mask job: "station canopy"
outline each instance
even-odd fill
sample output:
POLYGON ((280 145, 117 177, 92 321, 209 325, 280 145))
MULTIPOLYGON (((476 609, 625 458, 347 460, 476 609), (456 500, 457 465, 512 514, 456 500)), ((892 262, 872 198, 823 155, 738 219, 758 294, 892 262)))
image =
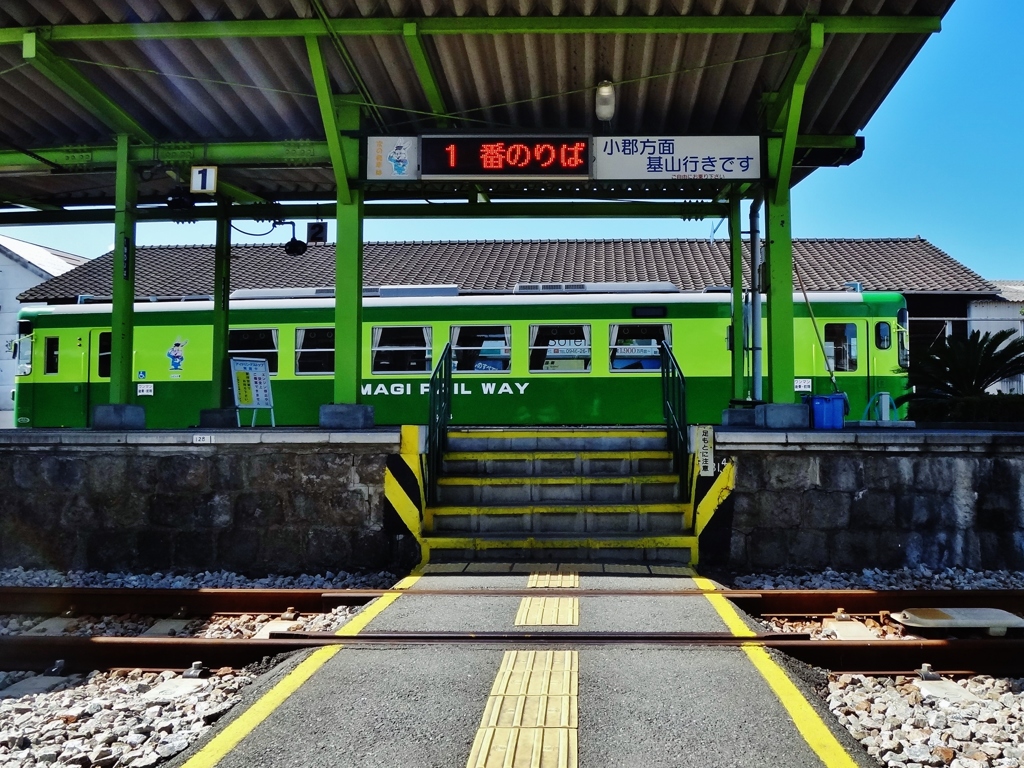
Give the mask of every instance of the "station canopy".
MULTIPOLYGON (((346 136, 522 133, 608 135, 772 135, 781 133, 780 111, 805 59, 811 23, 824 30, 824 43, 806 85, 793 163, 793 182, 819 167, 849 163, 862 152, 861 131, 952 4, 952 0, 381 0, 7 0, 0 4, 0 203, 0 224, 8 212, 114 203, 114 134, 128 134, 139 179, 139 204, 164 203, 189 166, 204 162, 220 166, 221 180, 237 202, 335 200, 336 181, 325 131, 324 94, 334 103, 362 103, 362 124, 342 130, 346 136), (610 123, 595 118, 595 87, 604 80, 615 84, 616 108, 610 123), (311 39, 322 56, 322 70, 311 64, 311 39)), ((721 199, 724 184, 706 183, 630 185, 589 182, 555 188, 552 182, 478 185, 432 181, 410 185, 366 184, 366 201, 394 198, 466 199, 467 188, 499 197, 536 199, 555 194, 598 199, 690 198, 721 199)))

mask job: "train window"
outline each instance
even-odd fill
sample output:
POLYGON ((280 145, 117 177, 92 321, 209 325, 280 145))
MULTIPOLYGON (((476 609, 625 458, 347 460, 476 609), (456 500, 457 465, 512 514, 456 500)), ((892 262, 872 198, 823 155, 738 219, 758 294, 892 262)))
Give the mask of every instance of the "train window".
POLYGON ((371 369, 373 374, 392 374, 429 373, 432 368, 432 327, 404 327, 376 326, 372 328, 371 369))
POLYGON ((671 343, 671 326, 660 324, 626 324, 618 325, 612 324, 610 328, 609 339, 609 366, 611 371, 660 371, 660 344, 664 341, 671 343))
POLYGON ((303 329, 296 329, 295 351, 295 374, 333 374, 334 370, 335 341, 334 328, 313 328, 303 329))
POLYGON ((248 358, 259 358, 267 360, 270 373, 275 375, 278 371, 278 329, 229 329, 228 352, 229 356, 248 358))
POLYGON ((111 374, 111 332, 100 332, 98 339, 98 349, 97 372, 99 377, 104 378, 109 378, 111 374))
POLYGON ((456 326, 451 328, 451 341, 454 359, 453 370, 460 373, 490 373, 510 371, 511 327, 502 325, 494 326, 456 326))
POLYGON ((31 322, 26 321, 19 321, 18 326, 18 333, 19 337, 16 342, 16 351, 15 355, 17 359, 16 376, 27 376, 31 374, 32 368, 32 359, 33 343, 31 322))
POLYGON ((824 327, 824 333, 825 353, 832 370, 836 372, 851 372, 857 370, 857 328, 855 323, 826 323, 824 327))
POLYGON ((907 309, 899 309, 896 320, 897 332, 898 363, 901 368, 908 369, 910 365, 909 340, 909 315, 907 309))
POLYGON ((529 368, 530 372, 589 372, 591 364, 591 325, 530 325, 529 368))
POLYGON ((892 341, 891 326, 888 322, 878 322, 875 327, 875 339, 876 347, 881 350, 887 350, 891 348, 892 341))
POLYGON ((59 337, 46 337, 44 341, 44 374, 57 374, 59 369, 59 337))

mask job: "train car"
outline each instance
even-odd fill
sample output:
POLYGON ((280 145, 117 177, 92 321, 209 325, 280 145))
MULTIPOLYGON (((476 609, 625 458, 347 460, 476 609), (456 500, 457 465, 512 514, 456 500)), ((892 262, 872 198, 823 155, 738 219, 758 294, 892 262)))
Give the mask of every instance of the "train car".
MULTIPOLYGON (((729 336, 731 295, 725 292, 631 291, 621 285, 603 292, 364 297, 360 402, 374 406, 377 424, 426 423, 430 374, 449 341, 454 353, 453 423, 469 425, 525 425, 652 424, 663 422, 658 344, 668 341, 686 376, 689 422, 717 424, 731 397, 729 336)), ((907 345, 905 300, 897 293, 813 293, 809 305, 795 295, 796 376, 810 393, 831 394, 829 366, 857 415, 874 392, 903 393, 906 385, 907 345)), ((20 427, 87 427, 92 406, 109 402, 110 348, 110 304, 31 306, 21 312, 16 387, 16 424, 20 427)), ((277 425, 317 425, 319 404, 332 402, 334 349, 333 299, 311 296, 260 298, 238 291, 231 301, 229 355, 269 361, 277 425)), ((134 380, 140 385, 131 400, 145 407, 148 428, 182 428, 198 425, 200 409, 220 406, 212 389, 212 305, 211 301, 143 301, 135 304, 134 380)), ((258 423, 269 424, 269 414, 263 412, 258 423)))

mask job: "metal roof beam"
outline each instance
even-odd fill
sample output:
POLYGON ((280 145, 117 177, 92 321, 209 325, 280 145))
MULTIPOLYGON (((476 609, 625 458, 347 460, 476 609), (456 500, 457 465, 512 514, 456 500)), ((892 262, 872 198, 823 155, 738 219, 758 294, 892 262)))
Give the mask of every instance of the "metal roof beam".
MULTIPOLYGON (((363 218, 406 219, 446 218, 458 219, 501 218, 678 218, 687 219, 720 218, 728 216, 729 204, 701 202, 686 203, 672 202, 587 203, 555 202, 551 203, 423 204, 384 203, 364 205, 363 218)), ((113 208, 83 208, 69 210, 0 212, 0 226, 59 224, 107 223, 113 221, 113 208)), ((298 204, 244 204, 232 206, 230 210, 233 220, 320 219, 331 218, 336 207, 335 203, 321 204, 302 203, 298 204)), ((178 221, 184 217, 181 211, 173 211, 164 206, 136 208, 137 222, 178 221)), ((187 212, 187 221, 214 221, 219 214, 217 205, 200 205, 187 212)))
MULTIPOLYGON (((445 118, 448 113, 440 88, 423 45, 423 41, 416 23, 411 22, 403 25, 403 38, 418 78, 431 109, 437 117, 445 118)), ((441 126, 447 126, 448 120, 443 118, 439 122, 441 126)))
MULTIPOLYGON (((129 150, 131 161, 135 164, 151 163, 232 165, 246 167, 254 167, 283 163, 290 166, 317 166, 329 163, 331 158, 327 142, 303 141, 284 141, 280 142, 232 142, 208 144, 165 144, 133 145, 129 150)), ((8 173, 50 171, 53 164, 72 170, 92 170, 115 167, 116 163, 116 147, 112 145, 88 147, 63 147, 32 150, 33 157, 17 150, 0 150, 0 174, 8 173)))
POLYGON ((152 143, 156 139, 133 118, 72 66, 58 55, 33 32, 26 32, 22 37, 23 59, 61 90, 80 104, 114 132, 127 135, 137 142, 152 143))
POLYGON ((781 94, 785 104, 785 116, 782 122, 783 136, 775 173, 776 184, 774 194, 776 205, 784 203, 789 200, 789 187, 792 175, 793 163, 797 143, 799 126, 807 84, 821 55, 824 44, 824 26, 814 22, 809 29, 809 43, 806 47, 806 53, 798 57, 792 80, 787 75, 787 83, 790 88, 789 93, 781 94))
POLYGON ((929 34, 941 31, 941 18, 933 16, 764 16, 634 16, 490 17, 362 18, 329 19, 329 28, 319 19, 211 21, 59 25, 40 28, 0 28, 0 44, 19 44, 25 34, 38 31, 40 38, 52 42, 125 41, 153 39, 206 39, 326 36, 331 33, 344 36, 371 35, 404 35, 405 23, 416 23, 419 34, 433 35, 464 34, 777 34, 796 33, 806 29, 809 22, 821 23, 827 34, 929 34))
POLYGON ((346 167, 346 158, 342 147, 334 101, 331 89, 330 78, 320 47, 318 37, 310 35, 305 40, 312 76, 336 183, 338 201, 347 205, 351 200, 351 192, 348 182, 350 169, 346 167))

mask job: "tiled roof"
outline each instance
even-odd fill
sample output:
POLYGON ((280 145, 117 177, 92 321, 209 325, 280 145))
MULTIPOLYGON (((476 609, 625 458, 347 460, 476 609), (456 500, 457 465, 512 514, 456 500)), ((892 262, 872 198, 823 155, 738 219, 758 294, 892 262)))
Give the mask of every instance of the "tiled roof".
MULTIPOLYGON (((729 248, 727 240, 553 240, 545 241, 400 242, 368 243, 364 249, 364 282, 365 286, 456 283, 464 291, 509 291, 519 282, 669 281, 685 291, 729 284, 729 248)), ((891 290, 909 293, 945 292, 995 294, 998 289, 924 239, 803 239, 794 241, 794 259, 806 290, 840 291, 847 281, 861 281, 865 290, 891 290)), ((235 245, 232 252, 231 288, 308 288, 334 285, 334 245, 312 245, 302 257, 287 256, 278 245, 235 245)), ((141 297, 213 293, 213 246, 162 246, 137 248, 136 296, 141 297)), ((110 296, 113 255, 108 254, 22 293, 21 301, 72 301, 79 295, 110 296)))
POLYGON ((1018 280, 992 280, 992 284, 996 286, 1000 293, 1000 297, 1008 301, 1017 302, 1024 302, 1024 279, 1018 280))

